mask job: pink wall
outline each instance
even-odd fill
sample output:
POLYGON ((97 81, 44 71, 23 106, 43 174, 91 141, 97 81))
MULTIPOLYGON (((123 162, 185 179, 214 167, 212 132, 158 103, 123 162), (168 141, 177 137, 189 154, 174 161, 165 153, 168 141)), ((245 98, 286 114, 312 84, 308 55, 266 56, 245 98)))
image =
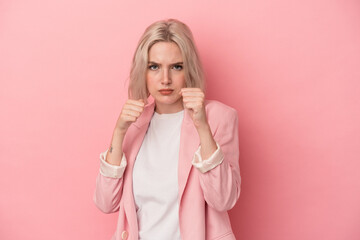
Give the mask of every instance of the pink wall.
POLYGON ((230 213, 234 230, 238 239, 251 240, 360 240, 360 123, 360 3, 356 1, 286 1, 236 1, 189 1, 105 1, 73 0, 51 1, 39 0, 27 1, 5 0, 0 2, 0 134, 0 239, 13 240, 109 239, 115 229, 117 214, 106 215, 101 213, 91 201, 99 165, 99 153, 108 147, 115 122, 126 96, 126 84, 132 55, 138 40, 147 25, 156 20, 171 17, 180 19, 189 25, 193 31, 207 74, 209 99, 217 99, 238 109, 240 121, 240 141, 242 181, 242 193, 237 205, 230 213))

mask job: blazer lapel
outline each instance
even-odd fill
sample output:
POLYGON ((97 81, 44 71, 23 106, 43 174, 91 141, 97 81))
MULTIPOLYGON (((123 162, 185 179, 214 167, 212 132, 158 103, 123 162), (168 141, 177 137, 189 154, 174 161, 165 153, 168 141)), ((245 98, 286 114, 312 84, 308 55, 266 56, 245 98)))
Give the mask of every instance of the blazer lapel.
POLYGON ((189 110, 185 109, 184 112, 184 117, 181 129, 180 144, 179 156, 178 169, 178 174, 179 196, 179 204, 181 201, 184 191, 192 165, 192 160, 195 152, 199 146, 200 142, 197 131, 189 114, 189 110))
MULTIPOLYGON (((154 111, 154 103, 151 103, 144 108, 144 111, 134 124, 130 126, 126 135, 127 137, 127 141, 124 141, 124 152, 126 148, 126 150, 128 161, 127 169, 124 176, 127 182, 125 191, 132 194, 126 194, 128 196, 124 202, 126 215, 132 232, 138 234, 138 225, 133 192, 133 188, 132 177, 133 169, 136 157, 139 151, 148 128, 151 119, 154 111)), ((133 238, 137 240, 137 237, 133 238)))

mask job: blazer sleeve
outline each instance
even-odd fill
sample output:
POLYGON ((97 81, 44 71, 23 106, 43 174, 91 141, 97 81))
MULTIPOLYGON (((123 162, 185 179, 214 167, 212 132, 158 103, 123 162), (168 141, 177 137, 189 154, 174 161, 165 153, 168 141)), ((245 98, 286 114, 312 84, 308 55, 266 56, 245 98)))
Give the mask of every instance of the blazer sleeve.
POLYGON ((214 139, 220 148, 213 154, 212 159, 217 159, 214 164, 213 160, 208 164, 214 166, 203 172, 200 169, 199 180, 204 196, 205 200, 209 206, 219 211, 226 211, 232 209, 240 196, 241 184, 241 180, 239 162, 239 151, 238 128, 238 117, 235 109, 231 109, 231 111, 226 111, 226 113, 222 114, 222 119, 213 130, 214 139))
POLYGON ((108 150, 100 154, 100 169, 96 179, 96 186, 93 198, 95 204, 102 212, 107 213, 111 213, 115 212, 119 210, 119 205, 122 194, 123 184, 123 176, 127 163, 126 158, 124 152, 121 162, 120 166, 111 165, 105 161, 108 150))

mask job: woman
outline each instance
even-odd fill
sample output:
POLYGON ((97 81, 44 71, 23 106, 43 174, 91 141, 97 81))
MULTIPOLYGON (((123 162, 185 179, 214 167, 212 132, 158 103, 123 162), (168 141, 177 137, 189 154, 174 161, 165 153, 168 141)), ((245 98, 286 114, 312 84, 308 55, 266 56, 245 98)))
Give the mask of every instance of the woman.
POLYGON ((183 23, 174 19, 155 22, 148 27, 140 40, 134 56, 130 75, 129 98, 124 105, 116 124, 109 149, 100 154, 100 171, 97 177, 94 198, 95 203, 99 209, 106 213, 119 212, 117 228, 112 239, 149 239, 166 240, 181 239, 185 240, 218 239, 226 240, 235 238, 231 228, 227 211, 234 206, 240 195, 240 171, 238 161, 239 154, 238 145, 238 120, 236 110, 217 101, 205 100, 203 72, 190 29, 183 23), (147 103, 150 94, 154 101, 147 103))

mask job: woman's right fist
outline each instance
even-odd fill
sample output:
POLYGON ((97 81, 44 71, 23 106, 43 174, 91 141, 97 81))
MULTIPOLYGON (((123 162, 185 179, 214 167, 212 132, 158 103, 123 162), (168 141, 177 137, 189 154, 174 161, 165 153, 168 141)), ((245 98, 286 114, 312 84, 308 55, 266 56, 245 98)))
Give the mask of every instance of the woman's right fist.
POLYGON ((128 99, 125 103, 122 109, 119 117, 116 124, 116 128, 122 132, 125 133, 131 124, 132 123, 136 121, 139 116, 140 116, 144 109, 144 101, 143 99, 137 100, 128 99))

